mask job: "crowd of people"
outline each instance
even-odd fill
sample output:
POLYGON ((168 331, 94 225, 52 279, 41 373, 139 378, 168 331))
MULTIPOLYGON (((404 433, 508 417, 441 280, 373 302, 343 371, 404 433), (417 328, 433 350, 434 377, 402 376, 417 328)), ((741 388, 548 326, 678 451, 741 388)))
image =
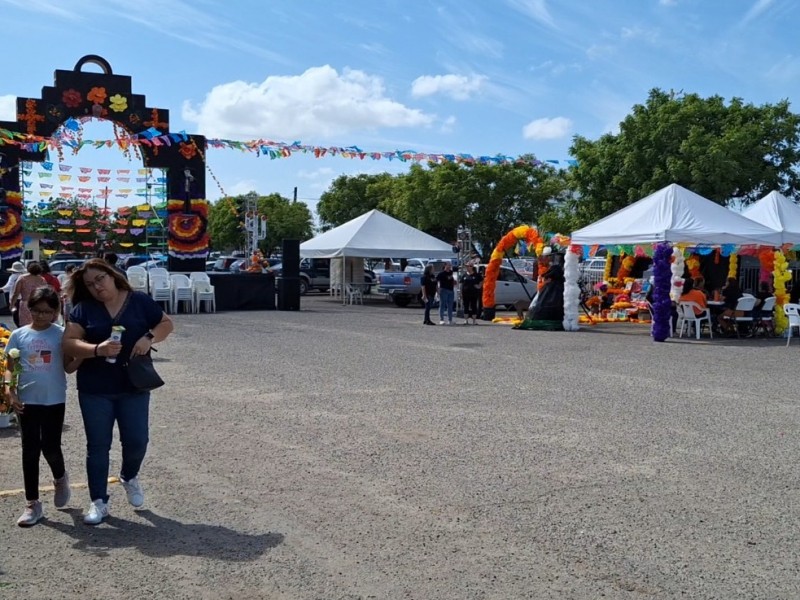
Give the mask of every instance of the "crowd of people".
POLYGON ((107 486, 114 425, 118 427, 122 450, 122 463, 119 477, 129 502, 135 509, 144 506, 144 492, 139 479, 139 471, 145 456, 149 439, 149 391, 138 389, 127 374, 130 358, 149 354, 154 344, 164 340, 173 331, 173 323, 160 306, 145 293, 134 292, 112 257, 90 259, 63 278, 52 277, 45 262, 13 263, 9 283, 2 289, 8 294, 17 327, 10 335, 5 351, 6 360, 3 394, 17 415, 22 440, 22 468, 26 503, 17 524, 24 527, 35 525, 44 515, 39 492, 39 461, 43 455, 52 473, 55 491, 53 503, 56 508, 63 508, 69 503, 71 495, 68 473, 61 448, 61 439, 67 396, 67 373, 76 372, 78 398, 87 444, 86 464, 90 504, 83 521, 91 526, 101 522, 109 515, 109 497, 107 486))

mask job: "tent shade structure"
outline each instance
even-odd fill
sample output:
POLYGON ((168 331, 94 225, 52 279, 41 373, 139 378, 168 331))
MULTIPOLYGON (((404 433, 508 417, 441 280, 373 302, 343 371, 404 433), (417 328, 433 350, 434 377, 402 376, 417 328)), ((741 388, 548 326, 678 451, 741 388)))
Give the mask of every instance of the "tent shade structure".
POLYGON ((372 258, 451 258, 455 255, 452 245, 444 242, 384 213, 375 209, 301 244, 300 255, 304 258, 333 258, 337 257, 372 258))
POLYGON ((772 191, 764 197, 744 210, 742 214, 746 217, 771 229, 782 234, 782 244, 800 244, 800 207, 794 202, 776 191, 772 191))
POLYGON ((594 223, 572 233, 571 243, 576 245, 615 244, 655 244, 663 242, 709 245, 720 245, 724 244, 781 246, 781 234, 770 228, 738 214, 676 184, 672 184, 594 223))

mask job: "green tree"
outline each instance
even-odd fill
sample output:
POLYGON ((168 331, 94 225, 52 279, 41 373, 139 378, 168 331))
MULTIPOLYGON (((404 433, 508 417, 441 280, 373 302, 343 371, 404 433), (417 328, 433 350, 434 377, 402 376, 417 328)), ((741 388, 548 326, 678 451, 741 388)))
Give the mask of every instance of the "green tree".
POLYGON ((301 202, 293 202, 276 193, 258 198, 258 209, 259 213, 266 216, 268 229, 267 238, 258 245, 266 257, 279 249, 283 239, 298 239, 302 241, 309 239, 313 236, 313 221, 311 213, 307 205, 301 202))
POLYGON ((521 224, 537 224, 540 217, 546 213, 551 204, 563 197, 566 187, 565 178, 552 166, 536 164, 532 156, 527 156, 515 164, 487 165, 461 165, 454 163, 430 164, 426 167, 414 165, 407 174, 400 176, 397 186, 384 202, 388 212, 445 241, 455 241, 458 227, 464 224, 472 230, 473 242, 489 250, 512 228, 521 224))
POLYGON ((570 150, 578 162, 571 172, 578 197, 575 206, 575 225, 581 226, 603 217, 671 183, 677 183, 722 205, 730 203, 747 204, 774 189, 793 196, 800 186, 796 167, 800 154, 798 149, 800 118, 789 110, 788 100, 756 107, 735 97, 728 104, 719 96, 702 98, 696 94, 676 94, 653 89, 644 105, 636 105, 620 126, 619 135, 606 134, 595 142, 577 135, 570 150))
POLYGON ((242 212, 244 196, 222 198, 209 206, 208 221, 208 227, 211 249, 219 251, 231 251, 240 249, 244 246, 245 240, 242 212))
POLYGON ((373 209, 378 208, 383 199, 392 179, 391 175, 387 173, 374 175, 362 174, 354 176, 342 175, 333 181, 329 190, 321 195, 317 208, 321 229, 324 231, 349 221, 373 209))

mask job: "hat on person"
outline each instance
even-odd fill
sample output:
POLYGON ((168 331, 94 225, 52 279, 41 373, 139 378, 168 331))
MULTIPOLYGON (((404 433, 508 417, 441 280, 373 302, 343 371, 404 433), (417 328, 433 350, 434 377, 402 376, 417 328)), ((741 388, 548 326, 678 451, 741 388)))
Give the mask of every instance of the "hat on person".
POLYGON ((563 281, 564 277, 562 268, 558 265, 553 265, 548 268, 548 270, 543 274, 543 278, 547 278, 552 279, 558 281, 563 281))
POLYGON ((25 268, 23 263, 19 261, 15 261, 12 265, 7 271, 9 272, 16 273, 23 273, 25 272, 25 268))

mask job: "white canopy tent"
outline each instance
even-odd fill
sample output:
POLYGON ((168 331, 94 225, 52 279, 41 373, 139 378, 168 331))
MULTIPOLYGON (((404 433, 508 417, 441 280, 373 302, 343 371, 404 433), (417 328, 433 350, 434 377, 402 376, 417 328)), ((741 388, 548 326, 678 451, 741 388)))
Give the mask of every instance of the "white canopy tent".
POLYGON ((663 242, 716 245, 724 244, 781 246, 781 233, 732 211, 676 184, 672 184, 572 234, 571 243, 576 245, 617 244, 651 244, 663 242))
POLYGON ((782 244, 800 244, 800 207, 794 202, 776 191, 773 191, 743 211, 744 216, 773 230, 781 233, 782 244))
POLYGON ((350 282, 361 281, 361 267, 356 267, 351 259, 378 258, 453 258, 455 253, 452 246, 403 222, 374 209, 354 219, 301 244, 300 249, 300 256, 304 258, 320 258, 341 259, 342 265, 333 265, 337 260, 331 260, 331 281, 341 277, 342 289, 350 282))
POLYGON ((454 258, 453 246, 383 213, 375 209, 301 244, 300 249, 300 256, 304 258, 325 258, 346 257, 369 258, 454 258))

